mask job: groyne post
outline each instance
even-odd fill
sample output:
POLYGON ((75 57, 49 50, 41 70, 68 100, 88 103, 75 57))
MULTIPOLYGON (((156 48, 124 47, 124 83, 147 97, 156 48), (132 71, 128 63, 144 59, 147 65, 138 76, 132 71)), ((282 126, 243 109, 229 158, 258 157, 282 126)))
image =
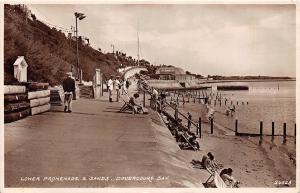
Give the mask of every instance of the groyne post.
POLYGON ((235 136, 239 135, 238 134, 238 120, 236 118, 235 123, 235 136))
POLYGON ((219 103, 221 107, 222 100, 220 99, 219 103))
POLYGON ((194 96, 194 103, 196 103, 196 98, 194 96))
POLYGON ((231 101, 231 106, 233 103, 233 101, 231 101))
POLYGON ((294 137, 295 135, 294 142, 296 145, 296 124, 295 122, 294 133, 294 137))
POLYGON ((275 130, 275 124, 273 120, 272 125, 272 142, 274 140, 275 130))
POLYGON ((225 98, 225 105, 226 107, 227 100, 225 98))
POLYGON ((216 106, 216 100, 214 100, 214 106, 216 106))
POLYGON ((211 127, 211 134, 213 134, 213 118, 210 119, 211 127))
POLYGON ((177 100, 177 104, 179 104, 179 99, 177 95, 177 99, 175 100, 177 100))
POLYGON ((262 142, 263 134, 263 123, 264 122, 260 121, 260 137, 259 144, 263 143, 262 142))
POLYGON ((283 143, 285 144, 287 140, 286 139, 286 123, 284 123, 283 126, 283 143))
POLYGON ((188 130, 190 131, 191 126, 191 122, 192 116, 188 111, 188 130))
MULTIPOLYGON (((203 137, 201 135, 201 117, 199 117, 198 129, 199 133, 199 138, 203 137)), ((198 135, 198 132, 197 133, 198 135)))
POLYGON ((239 104, 237 100, 237 106, 239 104))

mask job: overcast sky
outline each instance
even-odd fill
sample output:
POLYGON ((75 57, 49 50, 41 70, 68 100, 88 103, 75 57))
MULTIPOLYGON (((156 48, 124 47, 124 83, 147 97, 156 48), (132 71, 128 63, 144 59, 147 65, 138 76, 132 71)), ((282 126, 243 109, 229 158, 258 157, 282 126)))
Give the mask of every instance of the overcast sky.
POLYGON ((139 22, 140 56, 154 64, 170 64, 198 74, 207 75, 260 75, 283 76, 295 76, 296 72, 296 9, 295 5, 202 5, 128 5, 36 5, 28 5, 38 19, 70 30, 71 25, 75 26, 74 12, 83 12, 88 17, 78 22, 79 34, 88 37, 93 47, 100 48, 105 52, 112 51, 111 44, 115 44, 115 48, 137 58, 137 28, 139 22))

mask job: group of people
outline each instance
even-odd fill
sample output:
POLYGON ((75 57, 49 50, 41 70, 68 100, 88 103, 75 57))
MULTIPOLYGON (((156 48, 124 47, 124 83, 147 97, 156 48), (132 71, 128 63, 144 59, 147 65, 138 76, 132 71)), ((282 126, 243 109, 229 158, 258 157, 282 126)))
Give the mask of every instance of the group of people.
MULTIPOLYGON (((221 169, 224 167, 222 165, 217 163, 214 156, 211 152, 208 152, 206 156, 205 154, 202 158, 201 164, 203 168, 209 171, 209 173, 212 173, 222 169, 221 172, 219 174, 220 177, 226 185, 228 187, 235 187, 235 188, 239 187, 240 183, 240 182, 236 180, 233 176, 233 172, 232 168, 227 168, 221 169)), ((192 163, 196 163, 198 161, 192 160, 192 163)))
POLYGON ((199 150, 200 148, 200 146, 197 140, 196 134, 190 131, 186 130, 182 124, 182 120, 180 119, 179 118, 176 122, 174 121, 169 120, 167 125, 168 125, 169 130, 170 130, 172 135, 175 137, 176 141, 181 149, 194 149, 199 150))
POLYGON ((126 94, 128 93, 128 89, 130 85, 130 81, 128 80, 122 80, 121 81, 120 76, 116 76, 116 78, 114 78, 114 75, 111 75, 109 80, 107 82, 107 86, 109 94, 109 102, 113 102, 113 97, 114 89, 116 92, 117 102, 120 96, 121 95, 126 94), (121 94, 120 92, 121 89, 121 94))

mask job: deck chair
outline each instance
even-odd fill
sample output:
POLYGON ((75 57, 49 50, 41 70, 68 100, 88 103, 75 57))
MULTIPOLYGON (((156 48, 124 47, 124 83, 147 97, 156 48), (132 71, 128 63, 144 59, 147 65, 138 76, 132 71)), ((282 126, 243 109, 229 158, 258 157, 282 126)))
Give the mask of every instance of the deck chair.
POLYGON ((133 114, 137 113, 134 108, 133 105, 132 105, 128 102, 126 102, 122 97, 122 99, 124 103, 124 104, 119 111, 120 112, 125 112, 129 111, 133 114))
POLYGON ((188 139, 189 137, 187 133, 188 132, 185 132, 182 134, 181 135, 186 142, 191 148, 192 146, 192 149, 196 151, 197 149, 195 146, 190 143, 188 139))
POLYGON ((205 183, 207 187, 208 184, 210 186, 208 187, 224 188, 228 188, 228 186, 226 184, 220 176, 218 172, 217 171, 211 172, 208 170, 207 170, 210 174, 209 178, 207 179, 205 183), (210 180, 212 177, 213 179, 210 182, 210 180))

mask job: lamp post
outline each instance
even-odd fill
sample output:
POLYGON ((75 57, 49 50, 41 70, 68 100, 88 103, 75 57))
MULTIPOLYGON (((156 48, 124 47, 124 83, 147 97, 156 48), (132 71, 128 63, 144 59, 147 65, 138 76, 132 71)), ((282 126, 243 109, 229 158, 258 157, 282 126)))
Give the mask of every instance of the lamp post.
POLYGON ((86 16, 82 13, 75 12, 74 14, 75 16, 76 24, 75 28, 76 36, 76 49, 77 65, 77 78, 79 78, 81 84, 82 82, 82 77, 81 70, 79 66, 79 55, 78 50, 79 52, 78 47, 78 34, 77 21, 77 17, 80 20, 84 19, 86 16))

